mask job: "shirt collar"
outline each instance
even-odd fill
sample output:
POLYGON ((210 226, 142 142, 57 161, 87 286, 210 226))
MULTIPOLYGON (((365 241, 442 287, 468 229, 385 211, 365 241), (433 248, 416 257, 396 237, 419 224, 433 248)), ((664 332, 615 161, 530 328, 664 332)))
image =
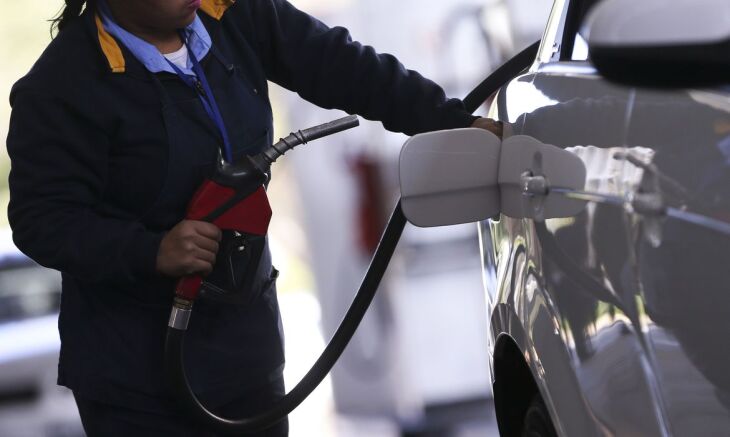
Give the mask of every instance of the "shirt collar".
MULTIPOLYGON (((174 70, 166 59, 155 46, 149 43, 127 31, 117 24, 104 0, 99 0, 98 5, 98 11, 105 30, 122 43, 147 70, 153 73, 166 72, 176 74, 174 70)), ((200 17, 196 14, 194 21, 184 29, 190 53, 200 60, 206 56, 212 44, 211 38, 200 17)), ((185 74, 194 75, 190 63, 187 68, 182 70, 185 74)))

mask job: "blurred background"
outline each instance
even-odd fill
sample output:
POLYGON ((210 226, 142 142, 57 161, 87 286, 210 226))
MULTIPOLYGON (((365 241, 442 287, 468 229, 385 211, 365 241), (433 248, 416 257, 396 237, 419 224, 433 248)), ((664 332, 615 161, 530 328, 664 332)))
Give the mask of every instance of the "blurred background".
MULTIPOLYGON (((325 383, 291 417, 291 436, 487 436, 498 435, 493 417, 487 347, 487 324, 479 265, 480 257, 475 225, 433 230, 407 228, 377 299, 349 348, 325 383)), ((287 381, 291 387, 306 373, 341 320, 362 277, 397 197, 397 157, 405 136, 386 132, 379 123, 364 122, 360 128, 302 147, 276 165, 270 191, 274 217, 270 233, 275 264, 282 273, 278 285, 287 346, 287 381)), ((347 26, 355 39, 398 57, 404 64, 441 84, 449 96, 463 97, 503 61, 541 37, 552 0, 290 0, 293 4, 329 24, 347 26)), ((0 437, 43 437, 84 436, 70 392, 55 385, 58 348, 57 316, 61 275, 33 264, 13 247, 7 223, 7 174, 10 164, 4 147, 0 153, 0 353, 0 437)), ((48 19, 56 15, 64 3, 60 0, 4 1, 0 26, 0 137, 6 138, 10 113, 8 97, 12 84, 26 73, 51 39, 48 19)), ((273 84, 271 92, 278 136, 340 117, 340 112, 321 110, 273 84)))

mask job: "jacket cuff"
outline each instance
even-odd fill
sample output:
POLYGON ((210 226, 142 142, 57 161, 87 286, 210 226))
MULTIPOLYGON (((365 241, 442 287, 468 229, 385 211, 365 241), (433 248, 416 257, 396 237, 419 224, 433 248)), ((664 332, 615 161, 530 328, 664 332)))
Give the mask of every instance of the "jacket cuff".
POLYGON ((467 128, 471 127, 474 122, 481 117, 470 114, 466 112, 455 112, 445 119, 446 125, 445 129, 452 129, 467 128))
POLYGON ((457 99, 450 99, 442 106, 442 110, 439 116, 439 130, 444 130, 464 128, 470 127, 479 117, 471 114, 465 109, 462 101, 457 99))
POLYGON ((128 270, 133 279, 142 276, 150 276, 156 274, 156 264, 159 247, 164 236, 164 233, 158 233, 146 231, 140 232, 131 239, 127 245, 124 256, 127 261, 128 270))

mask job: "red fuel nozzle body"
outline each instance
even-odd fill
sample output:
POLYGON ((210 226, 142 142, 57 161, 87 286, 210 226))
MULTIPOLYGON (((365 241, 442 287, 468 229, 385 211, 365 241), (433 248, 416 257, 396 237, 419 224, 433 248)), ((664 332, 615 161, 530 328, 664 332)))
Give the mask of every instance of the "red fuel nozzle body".
MULTIPOLYGON (((268 179, 267 168, 261 168, 255 163, 253 158, 246 157, 234 165, 223 164, 210 179, 206 180, 196 192, 188 207, 186 219, 205 221, 215 224, 222 231, 233 231, 243 234, 262 236, 266 235, 271 218, 272 212, 264 186, 268 179)), ((181 278, 176 288, 176 296, 193 302, 198 296, 203 280, 202 276, 197 275, 181 278)))
MULTIPOLYGON (((245 157, 233 164, 225 163, 220 166, 212 177, 204 182, 194 195, 188 207, 185 219, 205 221, 212 223, 222 230, 257 236, 266 236, 272 213, 265 188, 271 164, 288 151, 301 144, 357 126, 359 122, 357 116, 351 116, 309 129, 291 134, 253 157, 245 157)), ((190 276, 181 279, 177 284, 176 293, 178 298, 193 302, 199 295, 203 280, 201 276, 190 276)))

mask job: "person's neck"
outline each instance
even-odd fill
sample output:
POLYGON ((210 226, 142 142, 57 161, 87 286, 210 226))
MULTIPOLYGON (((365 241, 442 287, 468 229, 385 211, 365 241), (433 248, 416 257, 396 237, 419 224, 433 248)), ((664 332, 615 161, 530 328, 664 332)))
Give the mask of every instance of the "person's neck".
POLYGON ((149 27, 137 22, 133 19, 121 9, 115 8, 117 2, 110 2, 109 6, 114 18, 121 27, 138 37, 153 45, 163 54, 172 53, 182 48, 184 43, 176 29, 162 29, 149 27))
POLYGON ((178 32, 176 31, 162 33, 160 32, 153 32, 127 29, 127 30, 156 47, 162 54, 172 53, 178 50, 183 46, 183 42, 178 32))

